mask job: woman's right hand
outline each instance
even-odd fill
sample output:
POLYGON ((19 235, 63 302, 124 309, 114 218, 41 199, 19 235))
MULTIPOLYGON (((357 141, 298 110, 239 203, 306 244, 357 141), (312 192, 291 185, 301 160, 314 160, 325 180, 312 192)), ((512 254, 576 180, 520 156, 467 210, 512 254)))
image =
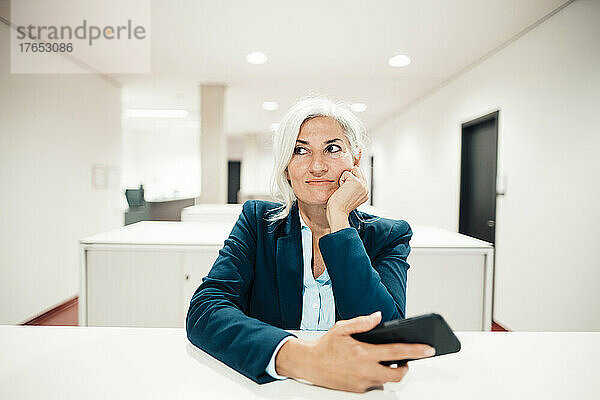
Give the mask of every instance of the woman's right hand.
POLYGON ((316 385, 341 390, 356 392, 365 392, 369 387, 379 386, 387 382, 400 382, 408 371, 408 364, 394 368, 382 365, 378 361, 426 358, 435 354, 435 350, 430 346, 423 344, 370 344, 358 341, 351 337, 350 334, 368 331, 378 325, 381 319, 381 313, 377 312, 368 316, 357 317, 352 319, 339 321, 324 335, 315 341, 305 341, 294 337, 283 345, 277 354, 275 362, 276 372, 280 375, 307 380, 316 385))

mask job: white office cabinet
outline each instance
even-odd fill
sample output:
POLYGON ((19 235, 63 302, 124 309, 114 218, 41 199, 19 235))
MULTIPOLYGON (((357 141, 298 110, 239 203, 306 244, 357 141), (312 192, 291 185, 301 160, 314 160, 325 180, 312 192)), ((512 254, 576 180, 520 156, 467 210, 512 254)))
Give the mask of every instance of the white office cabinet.
POLYGON ((167 247, 161 250, 146 248, 136 249, 136 246, 87 248, 86 253, 87 285, 87 326, 114 326, 181 327, 185 317, 187 308, 194 292, 216 258, 218 247, 212 247, 190 250, 167 247))
POLYGON ((194 292, 214 262, 231 227, 226 227, 221 224, 186 224, 175 222, 154 222, 144 221, 81 240, 81 278, 79 302, 79 325, 97 326, 178 327, 183 327, 188 306, 194 292))
POLYGON ((91 326, 134 326, 179 327, 182 320, 183 274, 182 251, 155 251, 113 248, 111 249, 94 249, 87 251, 87 309, 88 317, 87 324, 91 326))
POLYGON ((487 242, 436 227, 416 225, 412 227, 413 231, 409 261, 410 267, 407 282, 407 302, 406 311, 407 317, 433 312, 441 314, 453 329, 464 331, 491 330, 492 320, 493 246, 487 242))
POLYGON ((411 267, 408 274, 407 285, 407 300, 406 313, 408 317, 434 312, 443 315, 452 328, 467 331, 482 330, 484 321, 485 298, 484 284, 486 256, 478 252, 466 253, 455 250, 437 250, 418 248, 413 250, 409 260, 411 267), (439 301, 444 298, 448 301, 439 301))

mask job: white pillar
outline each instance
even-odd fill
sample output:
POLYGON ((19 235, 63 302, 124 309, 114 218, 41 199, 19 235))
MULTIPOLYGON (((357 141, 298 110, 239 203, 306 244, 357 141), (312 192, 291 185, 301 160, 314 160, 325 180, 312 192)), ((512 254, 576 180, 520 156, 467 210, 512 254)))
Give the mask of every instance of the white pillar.
POLYGON ((227 203, 227 143, 224 130, 224 85, 200 85, 200 110, 201 114, 200 133, 201 177, 201 194, 195 203, 206 203, 223 204, 227 203))
POLYGON ((271 134, 246 134, 243 138, 243 150, 241 168, 241 178, 240 187, 241 201, 252 198, 259 199, 272 200, 270 193, 270 179, 273 168, 273 162, 271 140, 271 134))

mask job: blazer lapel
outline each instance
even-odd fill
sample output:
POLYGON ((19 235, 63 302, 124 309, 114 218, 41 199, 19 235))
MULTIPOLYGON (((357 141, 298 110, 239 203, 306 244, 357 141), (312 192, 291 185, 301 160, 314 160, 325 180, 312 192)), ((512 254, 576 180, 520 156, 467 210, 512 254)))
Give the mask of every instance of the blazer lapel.
POLYGON ((276 269, 281 315, 282 329, 299 329, 302 316, 303 265, 302 245, 298 212, 297 203, 294 203, 287 218, 285 228, 282 236, 278 238, 276 249, 276 269))

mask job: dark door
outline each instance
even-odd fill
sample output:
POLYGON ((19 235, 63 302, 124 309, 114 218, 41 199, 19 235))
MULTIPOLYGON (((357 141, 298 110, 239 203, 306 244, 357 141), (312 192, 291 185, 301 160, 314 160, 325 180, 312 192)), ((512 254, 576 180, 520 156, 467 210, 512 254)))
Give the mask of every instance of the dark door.
POLYGON ((238 194, 240 187, 240 179, 241 161, 228 161, 228 204, 238 204, 238 194))
POLYGON ((495 244, 496 192, 498 122, 498 111, 485 116, 469 122, 462 125, 461 183, 460 199, 459 232, 495 244))

